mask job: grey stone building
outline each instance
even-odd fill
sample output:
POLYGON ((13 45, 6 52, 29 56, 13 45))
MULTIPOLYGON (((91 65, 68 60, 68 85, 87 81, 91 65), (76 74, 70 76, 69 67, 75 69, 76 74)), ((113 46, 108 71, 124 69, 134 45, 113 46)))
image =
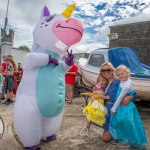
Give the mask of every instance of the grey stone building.
POLYGON ((23 63, 24 58, 25 56, 28 52, 18 48, 13 47, 14 41, 14 30, 12 29, 8 29, 10 30, 6 31, 7 21, 7 17, 5 20, 5 24, 4 28, 1 28, 0 44, 0 63, 4 60, 2 59, 4 55, 11 55, 13 56, 16 63, 21 62, 19 63, 23 63))
POLYGON ((117 25, 115 26, 110 26, 110 34, 108 35, 110 40, 109 41, 109 46, 110 48, 119 47, 128 47, 132 48, 136 50, 142 63, 149 65, 150 65, 150 21, 146 21, 144 22, 140 22, 128 24, 117 25))
POLYGON ((1 55, 0 59, 2 63, 2 58, 4 55, 8 55, 11 54, 11 50, 13 46, 14 38, 14 33, 13 29, 9 29, 9 30, 6 34, 6 24, 3 29, 2 27, 1 30, 1 40, 0 53, 0 57, 1 55))

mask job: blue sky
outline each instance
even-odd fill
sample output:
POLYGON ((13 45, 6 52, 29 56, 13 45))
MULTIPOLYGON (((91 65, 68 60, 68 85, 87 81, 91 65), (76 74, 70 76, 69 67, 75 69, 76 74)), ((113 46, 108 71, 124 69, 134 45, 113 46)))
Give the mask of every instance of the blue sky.
MULTIPOLYGON (((75 17, 81 20, 85 31, 82 39, 80 43, 73 46, 74 51, 79 52, 85 51, 89 48, 94 47, 101 47, 108 46, 109 40, 107 34, 109 34, 109 26, 128 23, 138 22, 145 21, 149 21, 150 11, 150 0, 76 0, 72 1, 68 0, 10 0, 9 12, 8 14, 9 22, 8 28, 13 28, 15 32, 15 36, 14 47, 18 47, 21 45, 26 45, 31 48, 33 42, 32 39, 32 32, 40 16, 43 5, 47 5, 51 12, 51 14, 60 13, 67 8, 66 7, 74 2, 77 4, 75 11, 73 13, 72 17, 75 17)), ((7 0, 1 0, 0 5, 0 27, 4 27, 4 22, 6 11, 7 0)))

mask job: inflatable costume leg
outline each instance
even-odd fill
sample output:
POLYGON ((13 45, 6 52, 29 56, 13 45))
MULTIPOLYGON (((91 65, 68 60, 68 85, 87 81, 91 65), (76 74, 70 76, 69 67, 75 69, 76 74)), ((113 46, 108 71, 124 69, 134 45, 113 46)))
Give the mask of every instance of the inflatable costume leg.
POLYGON ((29 102, 32 101, 31 97, 23 96, 23 95, 19 97, 18 98, 15 103, 14 112, 14 127, 17 134, 24 147, 32 147, 38 145, 41 139, 42 128, 41 127, 41 117, 34 107, 33 108, 32 104, 29 102))
POLYGON ((47 141, 52 141, 56 139, 56 135, 55 135, 58 130, 59 130, 61 123, 63 115, 63 110, 58 116, 50 118, 43 119, 42 122, 42 140, 47 141))

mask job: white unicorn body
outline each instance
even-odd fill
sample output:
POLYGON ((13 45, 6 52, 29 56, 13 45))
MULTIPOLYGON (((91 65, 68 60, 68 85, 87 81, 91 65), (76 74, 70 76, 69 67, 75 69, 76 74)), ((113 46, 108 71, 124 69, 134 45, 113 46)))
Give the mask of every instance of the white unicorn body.
POLYGON ((60 56, 64 55, 69 47, 70 46, 80 41, 83 31, 82 25, 78 20, 71 18, 67 19, 61 15, 51 15, 47 7, 44 7, 42 13, 41 18, 36 27, 33 33, 33 39, 34 41, 31 53, 27 54, 24 63, 24 71, 22 79, 17 92, 15 105, 14 110, 14 126, 17 134, 24 146, 25 147, 30 147, 32 150, 32 147, 39 145, 41 139, 45 140, 49 137, 53 135, 59 130, 61 123, 63 114, 65 94, 65 74, 69 67, 66 63, 61 61, 60 56), (55 60, 59 63, 57 65, 55 60))

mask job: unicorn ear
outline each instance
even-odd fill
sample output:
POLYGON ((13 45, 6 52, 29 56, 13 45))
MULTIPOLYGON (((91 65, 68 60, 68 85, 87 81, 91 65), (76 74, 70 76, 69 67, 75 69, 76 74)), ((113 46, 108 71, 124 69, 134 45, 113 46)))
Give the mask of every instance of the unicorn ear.
POLYGON ((41 14, 41 18, 46 16, 50 16, 50 14, 49 10, 47 6, 44 6, 44 7, 41 14))

